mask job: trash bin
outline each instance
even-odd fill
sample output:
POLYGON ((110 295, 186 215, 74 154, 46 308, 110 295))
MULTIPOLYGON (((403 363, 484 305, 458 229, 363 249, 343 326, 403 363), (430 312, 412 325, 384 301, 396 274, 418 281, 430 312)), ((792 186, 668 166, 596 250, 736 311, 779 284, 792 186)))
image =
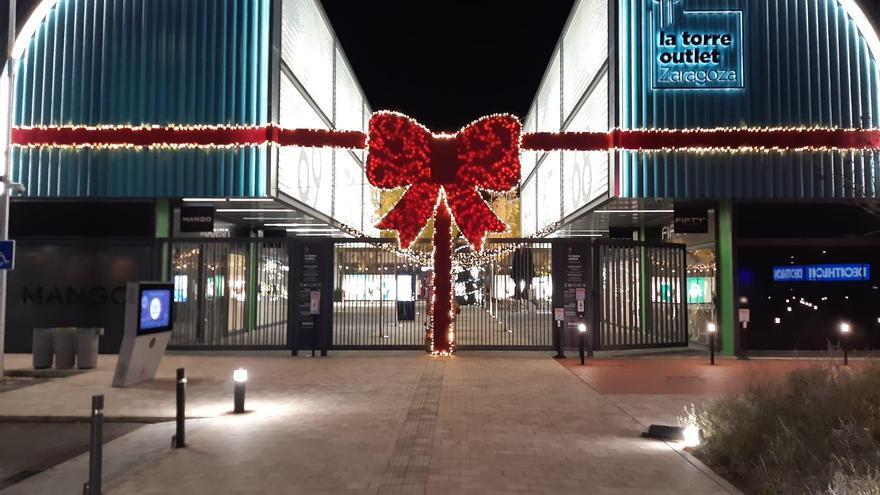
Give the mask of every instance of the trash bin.
POLYGON ((88 369, 96 367, 99 347, 99 337, 103 335, 104 328, 76 328, 76 353, 77 367, 81 369, 88 369))
POLYGON ((56 369, 70 369, 74 367, 76 356, 76 327, 52 328, 52 343, 55 354, 55 365, 56 369))
POLYGON ((50 368, 53 364, 52 328, 33 328, 32 351, 33 369, 43 369, 50 368))

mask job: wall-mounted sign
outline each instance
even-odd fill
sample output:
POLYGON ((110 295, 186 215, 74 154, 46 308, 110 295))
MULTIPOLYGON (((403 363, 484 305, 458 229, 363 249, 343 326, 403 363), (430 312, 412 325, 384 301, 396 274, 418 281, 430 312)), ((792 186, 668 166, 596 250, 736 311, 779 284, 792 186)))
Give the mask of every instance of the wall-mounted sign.
POLYGON ((819 265, 797 265, 773 267, 773 282, 847 282, 870 281, 870 264, 821 264, 819 265))
POLYGON ((674 232, 679 234, 694 233, 709 233, 709 219, 708 208, 676 204, 674 207, 674 232))
POLYGON ((683 89, 687 90, 708 89, 739 89, 744 87, 743 30, 743 11, 734 9, 714 10, 689 10, 685 8, 686 0, 652 0, 653 25, 652 60, 652 80, 654 89, 683 89))
POLYGON ((182 206, 180 210, 180 232, 212 232, 214 228, 214 220, 215 210, 213 206, 182 206))

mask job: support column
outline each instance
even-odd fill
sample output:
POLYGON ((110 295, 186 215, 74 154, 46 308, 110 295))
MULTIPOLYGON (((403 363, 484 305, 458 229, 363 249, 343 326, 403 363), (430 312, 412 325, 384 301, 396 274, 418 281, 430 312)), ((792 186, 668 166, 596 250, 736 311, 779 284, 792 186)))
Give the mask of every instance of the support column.
POLYGON ((735 354, 735 334, 736 330, 734 280, 735 253, 733 242, 733 202, 729 200, 720 200, 716 214, 718 231, 717 262, 718 271, 717 282, 718 286, 716 303, 718 307, 719 320, 718 325, 720 333, 722 355, 731 356, 735 354))
MULTIPOLYGON (((248 253, 246 275, 247 273, 246 289, 247 311, 247 330, 250 332, 257 330, 257 315, 258 307, 257 303, 258 291, 258 285, 259 257, 257 241, 248 243, 248 253)), ((252 231, 251 237, 256 238, 252 231)))
POLYGON ((155 206, 155 237, 160 240, 160 265, 161 267, 159 271, 162 281, 170 281, 170 276, 169 272, 170 266, 170 241, 171 233, 172 211, 169 200, 165 199, 157 199, 155 206))
MULTIPOLYGON (((652 287, 650 283, 649 271, 647 255, 647 249, 644 245, 639 248, 639 281, 640 328, 643 334, 649 333, 648 311, 652 287)), ((647 238, 645 225, 639 226, 639 242, 646 242, 647 238)))

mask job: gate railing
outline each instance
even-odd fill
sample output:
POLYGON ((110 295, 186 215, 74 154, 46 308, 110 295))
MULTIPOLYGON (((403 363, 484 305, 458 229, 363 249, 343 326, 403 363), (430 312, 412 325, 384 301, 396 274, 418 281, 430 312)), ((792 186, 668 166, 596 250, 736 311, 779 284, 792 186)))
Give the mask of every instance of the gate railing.
POLYGON ((594 241, 593 285, 596 296, 594 303, 594 328, 600 329, 595 335, 594 344, 597 350, 630 349, 682 346, 688 345, 686 296, 684 292, 686 285, 686 253, 684 245, 673 244, 607 240, 594 241))
POLYGON ((166 241, 170 248, 169 279, 174 283, 175 327, 169 346, 174 349, 288 349, 288 296, 290 271, 289 242, 285 239, 254 238, 250 239, 172 239, 166 241))

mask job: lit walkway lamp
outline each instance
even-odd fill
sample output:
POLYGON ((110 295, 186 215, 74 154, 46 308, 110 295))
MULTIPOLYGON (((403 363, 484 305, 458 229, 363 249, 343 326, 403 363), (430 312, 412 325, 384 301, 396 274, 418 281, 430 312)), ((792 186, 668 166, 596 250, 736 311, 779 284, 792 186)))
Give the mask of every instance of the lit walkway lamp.
POLYGON ((240 368, 233 371, 234 390, 234 413, 239 414, 245 412, 245 395, 246 383, 248 379, 248 372, 246 369, 240 368))
POLYGON ((578 325, 579 337, 579 354, 581 365, 585 365, 585 340, 587 332, 587 328, 586 324, 582 322, 578 325))
POLYGON ((841 337, 841 346, 843 350, 844 354, 844 365, 848 365, 848 340, 852 330, 851 325, 847 322, 841 322, 839 328, 840 333, 841 337))
POLYGON ((717 327, 715 323, 709 322, 707 325, 707 331, 709 335, 710 359, 710 365, 715 365, 715 336, 717 332, 717 327))

